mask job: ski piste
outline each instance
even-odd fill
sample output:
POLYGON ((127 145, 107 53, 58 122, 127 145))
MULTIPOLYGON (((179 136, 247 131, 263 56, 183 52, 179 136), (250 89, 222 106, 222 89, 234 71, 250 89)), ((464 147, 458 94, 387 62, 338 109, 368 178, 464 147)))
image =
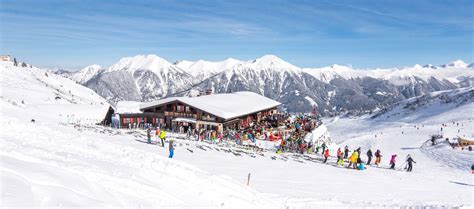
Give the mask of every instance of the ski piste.
POLYGON ((141 129, 116 129, 99 125, 101 112, 107 109, 107 101, 91 90, 68 79, 42 69, 14 67, 0 62, 2 69, 1 127, 0 131, 2 190, 9 192, 1 195, 2 208, 17 207, 31 208, 40 207, 87 207, 148 208, 171 207, 276 208, 319 208, 328 207, 345 208, 370 207, 375 208, 392 207, 471 207, 473 202, 470 164, 474 162, 472 152, 450 146, 456 136, 468 138, 472 136, 474 120, 468 113, 474 109, 472 101, 472 87, 436 92, 402 102, 377 114, 358 117, 341 116, 322 119, 335 144, 342 148, 348 145, 351 152, 361 146, 361 159, 366 160, 365 151, 380 149, 383 155, 380 167, 366 166, 366 170, 347 169, 347 161, 341 166, 336 166, 335 149, 330 147, 331 157, 324 163, 322 154, 301 154, 297 151, 278 154, 275 149, 254 149, 232 143, 215 144, 205 141, 195 141, 180 134, 168 133, 164 148, 155 144, 148 144, 146 131, 141 129), (406 154, 411 154, 416 162, 412 172, 402 171, 406 154), (441 126, 443 137, 436 145, 424 144, 432 134, 441 134, 441 126), (172 138, 175 142, 175 151, 173 159, 168 159, 168 143, 172 138), (388 169, 389 156, 397 154, 397 170, 388 169), (251 177, 247 187, 249 172, 251 177))

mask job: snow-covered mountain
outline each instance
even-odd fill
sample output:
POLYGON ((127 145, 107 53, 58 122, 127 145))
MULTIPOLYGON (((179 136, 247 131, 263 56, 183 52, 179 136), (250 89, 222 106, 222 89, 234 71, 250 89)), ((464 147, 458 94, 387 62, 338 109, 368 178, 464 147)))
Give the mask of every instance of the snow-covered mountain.
POLYGON ((92 89, 113 103, 122 100, 148 101, 173 95, 190 95, 198 90, 207 90, 211 89, 216 93, 232 92, 246 90, 255 92, 274 99, 282 103, 284 108, 290 111, 299 111, 306 112, 311 111, 313 104, 317 104, 320 112, 324 115, 335 115, 344 113, 355 114, 362 114, 386 107, 398 101, 436 91, 473 86, 474 80, 474 72, 473 67, 459 60, 440 66, 429 65, 387 69, 372 69, 360 70, 348 66, 336 65, 320 68, 299 68, 273 55, 266 55, 258 59, 247 61, 241 61, 230 58, 219 62, 213 62, 200 60, 195 62, 189 61, 178 61, 173 64, 155 55, 139 55, 134 57, 123 58, 117 63, 106 69, 96 70, 94 75, 84 72, 93 72, 93 70, 82 70, 69 76, 75 80, 92 89))
POLYGON ((450 90, 432 92, 424 95, 411 98, 398 102, 384 109, 378 111, 371 117, 387 121, 397 121, 397 122, 409 120, 409 122, 416 122, 421 119, 424 119, 431 116, 440 114, 466 104, 470 104, 474 102, 474 87, 469 87, 465 88, 462 88, 450 90))
POLYGON ((235 66, 244 63, 243 61, 237 60, 232 58, 228 58, 228 59, 221 61, 217 62, 213 62, 201 60, 194 62, 185 60, 176 62, 175 65, 180 68, 192 75, 195 79, 199 80, 203 80, 214 75, 219 73, 225 70, 231 69, 235 66))
POLYGON ((101 73, 106 69, 103 68, 99 65, 94 64, 86 67, 73 74, 69 74, 71 75, 69 77, 73 80, 79 83, 84 83, 90 80, 95 76, 101 73))
POLYGON ((100 71, 89 80, 81 82, 86 86, 92 89, 110 101, 114 102, 123 100, 146 101, 162 98, 185 89, 193 82, 193 77, 182 69, 155 55, 138 56, 123 58, 119 62, 104 70, 100 71))

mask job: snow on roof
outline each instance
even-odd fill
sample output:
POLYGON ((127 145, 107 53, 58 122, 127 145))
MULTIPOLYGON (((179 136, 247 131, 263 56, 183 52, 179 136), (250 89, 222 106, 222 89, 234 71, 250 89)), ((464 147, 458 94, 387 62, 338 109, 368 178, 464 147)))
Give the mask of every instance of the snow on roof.
POLYGON ((118 102, 117 102, 115 114, 116 113, 122 114, 127 113, 142 113, 139 106, 143 104, 141 102, 133 101, 120 101, 118 102))
POLYGON ((282 104, 276 101, 255 93, 247 91, 243 91, 239 92, 222 94, 216 94, 197 97, 172 97, 144 104, 140 108, 141 110, 160 105, 174 101, 179 101, 224 119, 230 119, 267 109, 275 107, 282 104))

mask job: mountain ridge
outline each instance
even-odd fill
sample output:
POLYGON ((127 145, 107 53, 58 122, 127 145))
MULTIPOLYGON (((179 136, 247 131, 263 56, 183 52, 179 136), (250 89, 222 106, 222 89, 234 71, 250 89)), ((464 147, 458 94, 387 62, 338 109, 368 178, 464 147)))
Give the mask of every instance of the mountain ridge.
POLYGON ((194 62, 184 60, 172 63, 156 55, 139 55, 132 57, 126 57, 110 67, 97 70, 95 74, 86 76, 79 73, 71 73, 70 78, 94 90, 112 103, 123 100, 144 101, 149 101, 172 96, 191 96, 195 91, 211 90, 216 93, 225 93, 244 90, 255 92, 283 103, 283 108, 289 111, 310 112, 315 101, 323 115, 354 114, 364 114, 387 106, 403 99, 436 91, 473 86, 474 80, 474 72, 465 62, 457 60, 442 66, 435 66, 431 65, 386 69, 358 70, 351 67, 337 64, 321 68, 299 68, 274 55, 266 55, 250 61, 243 61, 230 58, 217 62, 199 60, 194 62))

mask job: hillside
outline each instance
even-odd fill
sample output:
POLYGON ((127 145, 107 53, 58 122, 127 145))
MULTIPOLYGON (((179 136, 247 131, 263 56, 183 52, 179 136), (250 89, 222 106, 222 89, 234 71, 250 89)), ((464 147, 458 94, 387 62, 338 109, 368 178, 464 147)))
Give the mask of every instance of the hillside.
MULTIPOLYGON (((453 125, 446 128, 446 136, 451 137, 455 134, 472 135, 474 120, 464 113, 474 108, 472 102, 455 105, 437 114, 427 115, 415 121, 408 120, 409 115, 398 119, 402 122, 386 121, 382 118, 332 118, 327 121, 327 130, 323 128, 319 132, 330 132, 332 140, 354 149, 360 146, 364 153, 368 148, 381 149, 385 156, 380 167, 369 167, 364 171, 352 170, 337 166, 333 157, 324 165, 321 155, 284 153, 277 155, 272 150, 259 153, 234 147, 224 147, 204 142, 191 141, 182 135, 168 134, 177 143, 175 157, 171 160, 167 158, 167 149, 144 143, 145 134, 143 130, 120 130, 94 125, 91 121, 100 118, 102 113, 97 106, 104 102, 102 98, 90 90, 72 81, 36 68, 19 68, 1 62, 2 78, 2 131, 0 137, 2 163, 1 172, 2 193, 1 208, 18 207, 96 207, 141 208, 173 207, 178 208, 201 207, 244 208, 310 208, 333 207, 343 208, 364 207, 468 207, 472 206, 470 174, 465 162, 473 161, 472 154, 460 150, 444 151, 446 147, 431 147, 421 148, 429 135, 437 131, 442 123, 457 122, 462 124, 462 128, 453 125), (403 172, 403 157, 409 153, 414 157, 417 163, 412 173, 403 172), (400 155, 397 170, 388 170, 388 156, 394 153, 400 155), (64 115, 74 111, 77 120, 66 122, 64 115), (250 172, 250 186, 245 186, 250 172), (34 117, 35 123, 29 122, 34 117)), ((463 89, 449 95, 462 95, 469 90, 463 89)), ((430 111, 429 104, 414 111, 430 111)), ((337 145, 331 145, 331 155, 334 155, 337 145)))
POLYGON ((185 163, 168 159, 148 150, 144 151, 142 146, 129 146, 142 144, 132 140, 132 134, 142 134, 138 131, 129 133, 125 131, 107 129, 93 124, 102 119, 109 106, 104 99, 91 90, 68 79, 37 68, 14 67, 10 62, 0 62, 0 68, 2 76, 1 113, 1 123, 2 129, 0 139, 2 165, 0 169, 2 192, 0 202, 0 208, 66 207, 101 207, 136 208, 181 207, 268 208, 278 207, 254 190, 228 179, 217 176, 185 163))
POLYGON ((377 112, 371 118, 379 118, 386 121, 401 121, 409 119, 411 123, 419 120, 423 120, 427 117, 440 114, 444 112, 449 111, 457 107, 474 102, 474 88, 470 87, 457 89, 432 92, 428 94, 404 100, 377 112))

